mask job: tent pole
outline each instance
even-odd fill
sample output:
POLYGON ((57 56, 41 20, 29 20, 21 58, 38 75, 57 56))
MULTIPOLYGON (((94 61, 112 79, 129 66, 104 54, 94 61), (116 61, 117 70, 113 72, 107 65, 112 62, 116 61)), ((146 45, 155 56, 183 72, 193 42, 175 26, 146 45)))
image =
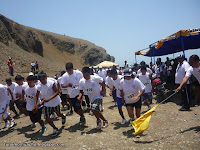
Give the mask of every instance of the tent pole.
POLYGON ((181 32, 183 31, 180 31, 181 42, 182 46, 183 55, 185 56, 184 47, 184 43, 182 35, 181 37, 181 32))
POLYGON ((136 53, 135 56, 135 61, 137 65, 136 53))
POLYGON ((151 64, 152 62, 152 54, 151 45, 149 45, 149 48, 151 52, 151 64))

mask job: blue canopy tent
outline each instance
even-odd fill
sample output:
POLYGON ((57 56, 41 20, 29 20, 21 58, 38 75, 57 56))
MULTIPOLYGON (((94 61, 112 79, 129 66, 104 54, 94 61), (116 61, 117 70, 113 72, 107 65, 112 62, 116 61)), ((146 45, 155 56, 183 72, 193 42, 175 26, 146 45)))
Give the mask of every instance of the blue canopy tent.
POLYGON ((165 38, 164 38, 159 41, 154 43, 149 46, 148 50, 143 50, 135 52, 135 55, 141 55, 150 57, 161 56, 171 54, 182 51, 184 55, 184 51, 190 49, 195 49, 200 48, 200 28, 196 28, 198 29, 193 29, 181 30, 165 38))

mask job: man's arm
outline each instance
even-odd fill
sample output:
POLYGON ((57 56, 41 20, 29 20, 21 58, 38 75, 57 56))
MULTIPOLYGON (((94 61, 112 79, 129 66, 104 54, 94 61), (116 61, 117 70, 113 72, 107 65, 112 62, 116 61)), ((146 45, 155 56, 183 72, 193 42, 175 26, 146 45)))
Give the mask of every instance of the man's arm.
POLYGON ((187 81, 189 80, 189 76, 185 76, 183 79, 181 84, 180 85, 175 91, 178 92, 180 91, 182 87, 186 85, 187 81))
POLYGON ((54 91, 55 92, 54 95, 53 95, 50 97, 44 100, 44 102, 47 102, 51 100, 57 96, 58 94, 59 96, 59 91, 56 86, 55 83, 54 83, 52 87, 52 88, 54 91))
POLYGON ((80 102, 83 95, 83 90, 80 90, 79 95, 77 98, 80 102))
POLYGON ((10 88, 7 88, 8 92, 11 96, 12 100, 13 103, 14 101, 14 99, 12 91, 11 92, 10 88))
POLYGON ((105 85, 105 81, 104 81, 101 83, 100 84, 102 87, 102 89, 100 93, 102 96, 105 94, 106 90, 105 85))

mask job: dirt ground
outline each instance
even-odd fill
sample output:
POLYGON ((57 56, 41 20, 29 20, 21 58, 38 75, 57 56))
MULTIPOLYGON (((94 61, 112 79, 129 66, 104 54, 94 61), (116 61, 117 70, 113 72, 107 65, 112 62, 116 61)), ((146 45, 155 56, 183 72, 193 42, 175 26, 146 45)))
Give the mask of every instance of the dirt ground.
MULTIPOLYGON (((181 112, 177 110, 181 107, 174 101, 177 100, 178 95, 173 96, 169 102, 161 105, 156 109, 152 116, 148 130, 137 136, 132 135, 133 131, 133 127, 128 123, 124 125, 120 125, 121 119, 116 106, 115 107, 111 96, 104 97, 103 102, 105 108, 103 114, 109 122, 109 127, 101 129, 96 129, 96 121, 94 116, 89 115, 89 113, 85 113, 86 121, 86 126, 78 126, 79 119, 78 115, 74 113, 72 116, 67 116, 66 126, 62 127, 60 118, 55 118, 55 124, 59 129, 59 133, 57 137, 51 137, 52 129, 47 123, 47 130, 42 136, 39 123, 36 128, 32 128, 30 118, 22 115, 16 121, 17 125, 12 129, 3 129, 4 123, 0 122, 0 145, 2 150, 13 149, 27 149, 31 150, 37 148, 38 150, 47 148, 50 149, 62 149, 85 150, 110 149, 110 150, 133 149, 199 149, 200 145, 200 106, 190 108, 193 111, 185 112, 181 112), (22 145, 16 145, 18 144, 24 144, 22 145)), ((146 112, 148 106, 142 106, 142 113, 146 112)), ((127 120, 129 120, 125 106, 123 110, 127 120)), ((153 106, 157 103, 154 99, 152 106, 153 106)), ((62 112, 67 114, 68 110, 62 112)), ((11 113, 12 117, 13 113, 11 113)))

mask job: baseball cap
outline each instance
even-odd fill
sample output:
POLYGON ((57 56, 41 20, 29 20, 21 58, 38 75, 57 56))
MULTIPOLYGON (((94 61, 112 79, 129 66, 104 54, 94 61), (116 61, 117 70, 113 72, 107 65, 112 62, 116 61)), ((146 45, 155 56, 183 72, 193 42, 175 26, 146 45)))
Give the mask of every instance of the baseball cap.
POLYGON ((131 76, 132 74, 130 70, 130 68, 129 70, 128 68, 124 70, 123 75, 126 76, 131 76))

